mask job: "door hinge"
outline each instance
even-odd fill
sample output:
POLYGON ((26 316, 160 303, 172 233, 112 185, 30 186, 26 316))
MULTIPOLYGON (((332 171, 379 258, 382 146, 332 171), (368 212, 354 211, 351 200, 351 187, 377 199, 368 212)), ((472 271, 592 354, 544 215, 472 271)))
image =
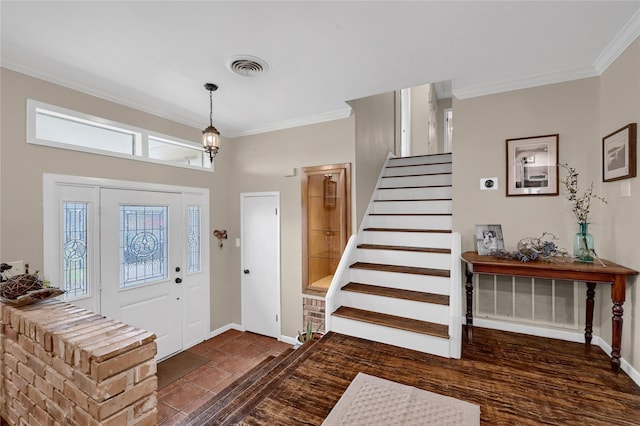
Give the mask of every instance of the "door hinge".
POLYGON ((278 316, 276 313, 276 322, 278 322, 278 316))
POLYGON ((278 215, 278 210, 277 207, 275 210, 275 214, 278 215))

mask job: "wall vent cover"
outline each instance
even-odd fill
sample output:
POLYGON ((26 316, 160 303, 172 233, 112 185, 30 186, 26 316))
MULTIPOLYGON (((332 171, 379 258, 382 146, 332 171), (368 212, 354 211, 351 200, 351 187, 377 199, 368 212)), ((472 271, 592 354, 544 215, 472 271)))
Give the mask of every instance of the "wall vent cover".
POLYGON ((234 56, 229 63, 229 69, 236 74, 247 77, 255 77, 264 74, 269 68, 268 64, 263 60, 259 58, 251 56, 234 56))

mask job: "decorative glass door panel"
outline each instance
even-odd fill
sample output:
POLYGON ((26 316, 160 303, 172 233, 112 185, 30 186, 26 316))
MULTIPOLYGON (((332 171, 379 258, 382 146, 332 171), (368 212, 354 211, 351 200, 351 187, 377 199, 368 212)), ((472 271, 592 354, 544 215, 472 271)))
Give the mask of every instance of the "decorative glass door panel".
POLYGON ((127 288, 152 282, 167 279, 168 275, 168 251, 167 230, 168 206, 148 206, 120 205, 120 288, 127 288))

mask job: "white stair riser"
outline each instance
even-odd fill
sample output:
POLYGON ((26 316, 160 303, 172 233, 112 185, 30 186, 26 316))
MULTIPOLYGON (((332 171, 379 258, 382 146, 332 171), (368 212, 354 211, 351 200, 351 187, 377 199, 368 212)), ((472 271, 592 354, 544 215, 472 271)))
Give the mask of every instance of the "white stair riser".
POLYGON ((452 201, 424 201, 379 201, 373 203, 373 213, 435 213, 446 214, 452 212, 452 201))
POLYGON ((451 173, 452 169, 451 163, 445 163, 443 164, 419 165, 412 166, 394 167, 388 167, 385 169, 384 176, 404 176, 426 174, 447 173, 451 173))
POLYGON ((343 290, 341 298, 344 306, 351 307, 381 313, 440 324, 448 324, 449 318, 449 307, 442 305, 428 304, 420 302, 353 292, 343 290))
POLYGON ((446 277, 430 276, 415 274, 411 274, 350 268, 349 273, 349 280, 353 282, 387 287, 408 290, 426 292, 435 294, 448 295, 450 290, 449 285, 450 278, 446 277))
POLYGON ((387 177, 381 179, 379 187, 387 188, 402 187, 424 186, 443 185, 451 185, 452 181, 452 174, 437 174, 435 175, 409 176, 405 177, 387 177))
POLYGON ((332 319, 332 331, 348 335, 397 346, 428 353, 444 357, 449 357, 449 340, 436 337, 424 335, 403 330, 394 329, 373 324, 365 323, 335 316, 332 319))
POLYGON ((392 216, 388 215, 376 216, 369 215, 365 220, 367 221, 365 227, 398 229, 424 229, 451 230, 452 226, 452 215, 422 216, 392 216))
POLYGON ((426 268, 443 269, 448 270, 451 265, 451 258, 450 254, 415 252, 392 250, 366 249, 358 249, 357 254, 358 261, 369 263, 377 263, 400 266, 419 267, 426 268))
POLYGON ((447 153, 449 154, 437 155, 424 156, 406 157, 399 157, 391 159, 389 165, 394 166, 425 164, 435 163, 452 162, 452 153, 447 153))
POLYGON ((452 186, 446 186, 444 187, 435 187, 413 188, 399 188, 378 190, 376 199, 381 200, 403 200, 426 199, 452 199, 452 186))
POLYGON ((360 239, 359 243, 366 244, 389 245, 416 247, 440 248, 451 249, 452 233, 432 233, 410 232, 398 232, 376 231, 366 231, 359 235, 360 239))

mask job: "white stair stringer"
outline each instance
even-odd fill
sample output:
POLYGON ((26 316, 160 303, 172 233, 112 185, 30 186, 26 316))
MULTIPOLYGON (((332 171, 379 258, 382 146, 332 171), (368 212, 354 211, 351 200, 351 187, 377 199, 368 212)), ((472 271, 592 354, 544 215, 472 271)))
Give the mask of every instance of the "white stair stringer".
POLYGON ((349 240, 326 296, 326 330, 341 333, 446 357, 459 358, 461 353, 462 324, 461 287, 459 260, 460 252, 460 235, 452 231, 451 153, 427 156, 402 158, 389 157, 380 173, 379 180, 358 233, 349 240))

